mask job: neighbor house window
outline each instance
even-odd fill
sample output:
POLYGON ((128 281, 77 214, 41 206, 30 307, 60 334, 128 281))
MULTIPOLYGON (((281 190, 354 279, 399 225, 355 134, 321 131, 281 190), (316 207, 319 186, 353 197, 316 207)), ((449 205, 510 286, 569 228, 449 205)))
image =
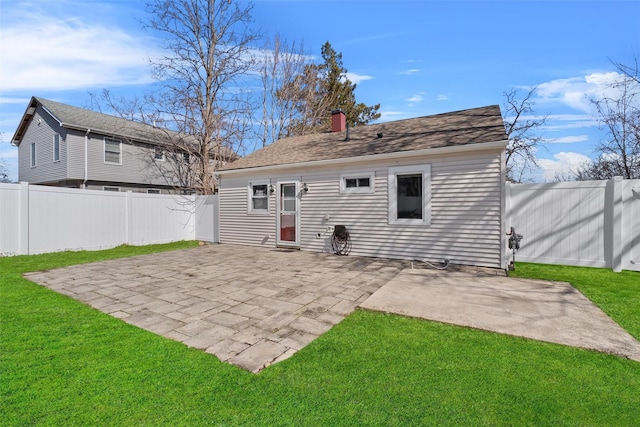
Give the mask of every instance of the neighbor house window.
POLYGON ((251 213, 269 213, 269 201, 270 187, 268 182, 250 182, 248 188, 249 195, 248 200, 249 207, 248 211, 251 213))
POLYGON ((389 168, 388 179, 388 201, 389 205, 388 220, 390 224, 423 225, 430 224, 431 219, 430 206, 430 165, 417 165, 413 166, 394 167, 389 168))
POLYGON ((372 172, 368 173, 349 175, 342 175, 340 179, 340 193, 373 193, 375 186, 375 174, 372 172))
POLYGON ((110 186, 103 186, 103 191, 119 192, 121 191, 120 187, 110 186))
POLYGON ((53 161, 55 162, 60 161, 60 135, 56 133, 53 137, 53 161))
POLYGON ((190 154, 185 152, 186 153, 182 153, 182 160, 183 162, 188 164, 190 161, 190 154))
POLYGON ((36 165, 36 143, 31 143, 30 148, 30 165, 31 167, 35 167, 36 165))
POLYGON ((165 160, 165 154, 163 149, 159 147, 155 147, 154 150, 154 160, 163 161, 165 160))
POLYGON ((159 189, 155 189, 149 188, 151 189, 147 189, 147 193, 150 194, 161 194, 161 190, 159 189))
POLYGON ((104 162, 114 164, 121 164, 122 159, 121 142, 120 140, 113 139, 104 137, 104 162))

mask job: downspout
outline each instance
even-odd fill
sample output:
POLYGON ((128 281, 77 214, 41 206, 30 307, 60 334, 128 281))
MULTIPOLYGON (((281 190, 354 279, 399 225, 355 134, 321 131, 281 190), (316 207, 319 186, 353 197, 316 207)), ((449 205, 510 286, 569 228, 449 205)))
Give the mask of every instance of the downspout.
POLYGON ((82 189, 86 189, 86 183, 88 180, 88 136, 92 129, 88 128, 85 134, 84 143, 84 177, 82 187, 82 189))

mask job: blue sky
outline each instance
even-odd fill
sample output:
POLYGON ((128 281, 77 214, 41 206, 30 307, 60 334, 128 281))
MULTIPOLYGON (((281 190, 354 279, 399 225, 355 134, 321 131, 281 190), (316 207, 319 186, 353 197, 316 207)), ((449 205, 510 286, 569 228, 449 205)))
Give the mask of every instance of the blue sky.
MULTIPOLYGON (((576 166, 594 154, 593 148, 603 137, 587 97, 599 94, 616 75, 609 59, 629 63, 640 53, 640 1, 479 1, 327 0, 255 0, 253 12, 256 27, 271 35, 278 33, 285 39, 303 42, 310 55, 318 57, 321 45, 328 40, 343 57, 343 61, 357 87, 357 99, 368 104, 381 103, 381 122, 495 104, 504 103, 503 92, 512 88, 540 87, 535 106, 537 115, 549 114, 549 124, 540 132, 547 141, 537 153, 542 170, 531 179, 543 181, 576 166)), ((152 82, 147 64, 149 58, 161 54, 152 34, 142 30, 139 21, 145 19, 144 2, 124 0, 82 0, 32 1, 0 0, 0 156, 9 166, 12 180, 17 180, 17 150, 9 144, 30 97, 35 95, 81 107, 89 105, 88 92, 99 92, 105 87, 120 96, 143 92, 152 82)))

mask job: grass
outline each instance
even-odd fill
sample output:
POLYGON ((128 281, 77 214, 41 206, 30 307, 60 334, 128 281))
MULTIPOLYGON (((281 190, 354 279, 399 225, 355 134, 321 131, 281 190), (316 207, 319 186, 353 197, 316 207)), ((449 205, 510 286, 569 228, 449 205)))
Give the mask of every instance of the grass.
MULTIPOLYGON (((546 343, 380 313, 359 310, 291 358, 255 375, 221 362, 212 356, 137 328, 21 278, 21 272, 176 248, 171 245, 142 248, 124 247, 102 252, 53 254, 28 257, 0 258, 0 394, 0 420, 4 426, 43 425, 141 425, 156 426, 241 425, 262 426, 293 425, 379 425, 383 426, 432 425, 637 425, 640 414, 640 364, 614 356, 546 343)), ((523 264, 518 264, 518 274, 529 274, 523 264)), ((640 288, 630 295, 638 302, 640 288)))

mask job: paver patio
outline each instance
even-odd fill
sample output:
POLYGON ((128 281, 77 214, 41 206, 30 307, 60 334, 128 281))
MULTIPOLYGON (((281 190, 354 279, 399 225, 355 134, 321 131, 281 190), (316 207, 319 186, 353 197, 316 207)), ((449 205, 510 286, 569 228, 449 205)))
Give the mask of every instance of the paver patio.
POLYGON ((401 261, 229 245, 215 245, 99 262, 25 274, 31 280, 139 327, 216 355, 220 359, 255 373, 289 357, 335 325, 358 307, 412 316, 606 352, 640 361, 640 343, 573 287, 563 283, 508 278, 496 270, 463 268, 444 271, 405 268, 411 263, 401 261))
POLYGON ((26 274, 29 279, 139 327, 216 355, 220 359, 254 372, 289 357, 339 322, 362 302, 403 269, 406 263, 392 260, 340 256, 299 251, 287 251, 231 245, 209 245, 195 248, 106 261, 26 274))

